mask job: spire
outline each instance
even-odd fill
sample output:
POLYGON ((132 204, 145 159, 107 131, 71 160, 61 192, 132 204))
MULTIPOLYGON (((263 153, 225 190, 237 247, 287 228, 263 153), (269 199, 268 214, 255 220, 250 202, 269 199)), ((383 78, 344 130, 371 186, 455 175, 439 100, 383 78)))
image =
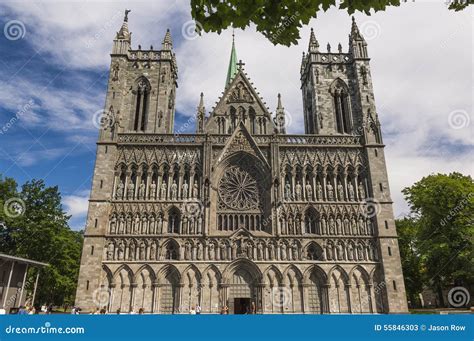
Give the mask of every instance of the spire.
POLYGON ((315 34, 313 28, 311 28, 310 40, 308 48, 308 52, 318 52, 319 44, 315 36, 315 34))
POLYGON ((205 110, 203 98, 203 94, 201 91, 200 97, 200 101, 197 110, 196 117, 197 121, 196 128, 196 133, 203 133, 204 127, 205 114, 205 110))
POLYGON ((165 36, 162 43, 162 50, 171 50, 173 46, 171 35, 169 28, 168 28, 166 32, 165 36))
POLYGON ((353 55, 355 59, 356 58, 368 58, 367 44, 364 38, 360 32, 354 17, 352 17, 352 23, 351 32, 349 36, 349 53, 353 55))
POLYGON ((351 32, 350 36, 352 40, 360 40, 365 41, 365 40, 361 34, 358 27, 354 17, 352 17, 352 21, 351 32))
POLYGON ((278 96, 278 100, 274 122, 275 123, 277 132, 281 134, 286 134, 286 117, 284 109, 281 102, 281 95, 279 92, 278 96))
POLYGON ((117 34, 116 39, 129 40, 130 40, 130 35, 128 27, 128 13, 132 11, 127 9, 126 8, 123 23, 121 28, 117 34))
POLYGON ((235 46, 235 35, 233 31, 232 38, 232 45, 230 58, 227 75, 226 82, 225 86, 227 87, 230 83, 234 77, 237 72, 238 68, 237 67, 237 56, 235 46))
POLYGON ((281 95, 282 94, 278 93, 278 99, 277 110, 281 110, 283 109, 281 101, 281 95))
POLYGON ((128 50, 130 49, 131 41, 131 33, 129 32, 128 25, 128 13, 132 11, 127 9, 126 8, 123 23, 120 29, 116 34, 112 51, 112 54, 127 54, 128 50))

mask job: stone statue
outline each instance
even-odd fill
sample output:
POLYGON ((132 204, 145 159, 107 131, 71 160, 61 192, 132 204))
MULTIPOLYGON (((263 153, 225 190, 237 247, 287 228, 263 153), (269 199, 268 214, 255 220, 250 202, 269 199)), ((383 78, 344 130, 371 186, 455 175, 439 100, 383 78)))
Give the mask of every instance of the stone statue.
POLYGON ((140 219, 138 215, 136 215, 133 228, 133 232, 134 234, 138 234, 139 233, 140 225, 140 219))
POLYGON ((208 252, 209 256, 209 260, 214 260, 215 251, 215 247, 213 243, 210 243, 209 245, 208 252))
POLYGON ((136 254, 135 256, 136 250, 135 245, 133 242, 130 244, 129 251, 129 260, 135 260, 136 254))
POLYGON ((149 233, 151 234, 155 234, 156 232, 156 220, 154 215, 152 215, 150 216, 149 233))
POLYGON ((155 199, 156 197, 156 192, 157 186, 155 182, 156 181, 152 181, 152 183, 150 185, 150 189, 149 198, 151 199, 155 199))
POLYGON ((344 232, 347 236, 348 235, 351 233, 350 228, 350 222, 348 218, 346 216, 343 221, 344 228, 344 232))
POLYGON ((338 244, 337 248, 338 256, 338 260, 342 260, 344 259, 344 255, 343 246, 340 244, 338 244))
POLYGON ((138 195, 138 199, 143 199, 145 196, 145 192, 146 186, 144 180, 142 180, 140 186, 139 184, 138 195))
POLYGON ((127 197, 129 200, 134 198, 134 196, 135 186, 133 182, 130 182, 128 185, 127 193, 127 197))
POLYGON ((337 187, 338 192, 339 200, 344 200, 344 189, 342 184, 340 182, 337 187))
POLYGON ((191 258, 191 245, 190 243, 186 243, 185 246, 185 258, 186 260, 190 260, 191 258))
POLYGON ((116 199, 123 199, 124 191, 124 186, 123 182, 120 181, 117 188, 116 193, 116 199))
POLYGON ((126 233, 129 234, 132 232, 132 218, 129 214, 127 217, 126 224, 126 233))
POLYGON ((301 201, 302 197, 302 187, 299 181, 298 181, 296 185, 296 199, 299 201, 301 201))
POLYGON ((359 189, 358 187, 360 200, 364 200, 366 198, 366 194, 364 188, 364 186, 361 181, 359 184, 359 189))
POLYGON ((203 247, 201 243, 199 242, 198 241, 197 250, 197 260, 201 260, 203 255, 203 247))
POLYGON ((115 234, 116 232, 116 224, 117 220, 115 215, 113 215, 110 220, 110 233, 115 234))
POLYGON ((262 243, 259 243, 257 247, 257 256, 258 260, 262 260, 263 258, 263 247, 262 243))
POLYGON ((107 254, 107 259, 109 260, 113 260, 114 250, 114 245, 113 243, 109 243, 108 245, 107 254))
POLYGON ((178 196, 177 193, 178 195, 178 187, 176 181, 177 180, 174 180, 172 185, 171 186, 171 199, 173 200, 177 200, 178 196))
POLYGON ((226 247, 225 243, 221 243, 220 246, 220 254, 221 260, 226 260, 227 258, 226 251, 226 247))
POLYGON ((328 182, 326 187, 327 191, 327 194, 328 200, 334 200, 334 191, 333 187, 330 182, 328 182))
POLYGON ((357 235, 357 223, 354 217, 352 217, 351 219, 350 226, 351 224, 352 235, 357 235))
POLYGON ((163 181, 162 185, 161 186, 161 190, 160 199, 166 200, 167 192, 167 187, 166 182, 163 181))
POLYGON ((122 214, 119 218, 119 223, 118 232, 119 234, 123 234, 125 231, 125 219, 123 215, 122 214))
POLYGON ((145 260, 146 258, 146 247, 144 243, 143 242, 140 246, 140 260, 145 260))
POLYGON ((124 258, 124 247, 123 243, 120 243, 117 251, 117 256, 118 260, 123 260, 124 258))
POLYGON ((292 246, 292 248, 293 256, 292 254, 293 260, 298 260, 298 246, 296 242, 294 242, 292 246))
POLYGON ((286 182, 285 189, 285 198, 286 200, 290 200, 291 198, 291 186, 289 182, 286 182))
POLYGON ((192 191, 192 197, 194 198, 198 198, 199 192, 198 184, 197 179, 194 183, 192 191))
POLYGON ((352 182, 349 182, 348 185, 348 190, 349 198, 351 201, 354 200, 355 195, 354 186, 353 187, 352 182))
POLYGON ((310 181, 308 181, 305 187, 306 195, 308 201, 312 201, 313 199, 313 194, 312 187, 309 182, 310 181))
POLYGON ((269 256, 270 260, 273 260, 275 257, 275 248, 273 243, 270 243, 269 246, 269 256))
POLYGON ((329 219, 328 226, 329 224, 329 234, 335 234, 335 221, 333 217, 331 216, 329 219))
POLYGON ((317 199, 319 200, 323 200, 323 190, 322 186, 318 181, 317 188, 317 199))
POLYGON ((182 199, 187 199, 188 197, 188 192, 189 186, 186 180, 184 180, 184 182, 182 186, 182 191, 181 195, 182 199))
POLYGON ((148 233, 147 229, 148 225, 148 220, 146 216, 143 216, 142 220, 141 233, 144 234, 148 233))
POLYGON ((280 247, 280 252, 281 260, 286 260, 287 256, 286 258, 286 246, 285 244, 281 244, 280 247))

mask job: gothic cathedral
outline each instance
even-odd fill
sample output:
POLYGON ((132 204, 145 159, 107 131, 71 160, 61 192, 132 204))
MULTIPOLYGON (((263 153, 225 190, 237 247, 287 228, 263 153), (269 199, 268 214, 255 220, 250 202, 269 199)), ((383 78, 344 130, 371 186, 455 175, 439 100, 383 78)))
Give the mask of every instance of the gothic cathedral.
POLYGON ((215 108, 206 116, 202 95, 195 116, 196 134, 174 134, 174 123, 178 70, 170 32, 166 32, 161 49, 132 49, 127 14, 114 41, 104 115, 101 124, 75 305, 86 311, 105 306, 111 312, 137 311, 142 307, 146 313, 188 313, 192 307, 200 306, 203 313, 219 313, 225 305, 231 313, 323 314, 338 313, 399 313, 408 311, 380 127, 374 100, 366 41, 353 20, 347 53, 339 45, 337 51, 322 52, 313 31, 301 64, 301 81, 305 135, 291 135, 286 133, 287 117, 279 94, 275 113, 270 112, 254 88, 237 57, 233 42, 225 89, 215 108))

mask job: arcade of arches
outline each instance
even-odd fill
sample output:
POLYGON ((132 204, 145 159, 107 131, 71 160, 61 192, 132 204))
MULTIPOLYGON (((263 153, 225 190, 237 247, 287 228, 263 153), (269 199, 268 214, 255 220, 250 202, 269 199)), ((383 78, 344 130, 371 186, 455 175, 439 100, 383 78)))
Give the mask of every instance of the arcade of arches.
POLYGON ((255 303, 255 313, 276 313, 280 314, 303 313, 375 313, 383 311, 381 291, 375 283, 373 264, 369 266, 370 274, 363 266, 343 266, 335 265, 321 266, 308 264, 299 268, 290 264, 268 265, 262 266, 246 260, 240 260, 224 266, 222 264, 208 265, 203 264, 187 265, 154 264, 137 267, 133 265, 110 265, 103 268, 101 289, 110 291, 110 298, 107 303, 109 311, 136 311, 141 307, 148 313, 189 313, 190 308, 200 305, 203 313, 219 313, 222 305, 228 305, 230 313, 251 313, 251 304, 255 303))

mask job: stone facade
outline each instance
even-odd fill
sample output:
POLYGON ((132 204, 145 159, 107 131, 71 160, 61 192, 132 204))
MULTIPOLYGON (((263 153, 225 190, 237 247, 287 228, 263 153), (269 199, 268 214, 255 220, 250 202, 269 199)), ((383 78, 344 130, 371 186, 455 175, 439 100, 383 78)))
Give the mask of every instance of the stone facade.
MULTIPOLYGON (((275 114, 271 113, 257 93, 240 63, 231 66, 232 73, 221 97, 208 117, 201 100, 196 111, 196 134, 173 134, 177 70, 170 33, 166 33, 161 50, 132 50, 126 19, 114 42, 105 111, 100 132, 76 300, 76 304, 87 311, 104 305, 111 311, 144 310, 151 313, 187 313, 192 306, 201 305, 203 313, 218 313, 225 304, 231 313, 241 313, 249 310, 258 313, 396 313, 408 311, 384 156, 380 126, 375 108, 366 43, 353 22, 348 51, 322 52, 312 31, 307 55, 302 56, 301 75, 305 124, 305 135, 286 134, 287 117, 279 96, 275 114)), ((236 57, 233 49, 231 63, 236 57)))

